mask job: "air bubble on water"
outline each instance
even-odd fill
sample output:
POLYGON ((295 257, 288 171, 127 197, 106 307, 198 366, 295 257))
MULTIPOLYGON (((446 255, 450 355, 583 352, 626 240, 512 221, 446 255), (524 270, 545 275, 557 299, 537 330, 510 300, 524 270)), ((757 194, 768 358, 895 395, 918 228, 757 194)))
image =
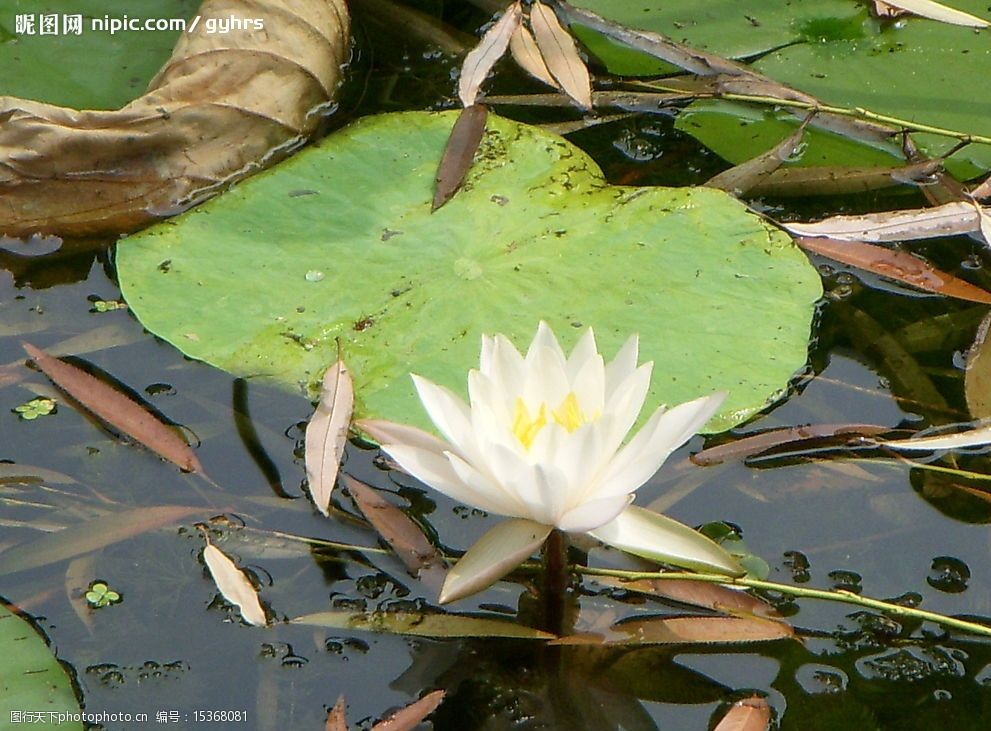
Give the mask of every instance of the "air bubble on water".
POLYGON ((848 683, 848 675, 837 668, 822 664, 810 663, 802 666, 796 671, 795 678, 806 692, 810 694, 831 693, 838 693, 846 690, 848 683))
POLYGON ((325 274, 321 271, 317 270, 310 270, 306 272, 305 277, 306 281, 311 282, 320 282, 325 278, 325 274))
POLYGON ((956 558, 947 556, 941 556, 933 559, 927 582, 931 587, 946 593, 961 593, 969 587, 967 583, 971 576, 970 570, 966 563, 956 558))

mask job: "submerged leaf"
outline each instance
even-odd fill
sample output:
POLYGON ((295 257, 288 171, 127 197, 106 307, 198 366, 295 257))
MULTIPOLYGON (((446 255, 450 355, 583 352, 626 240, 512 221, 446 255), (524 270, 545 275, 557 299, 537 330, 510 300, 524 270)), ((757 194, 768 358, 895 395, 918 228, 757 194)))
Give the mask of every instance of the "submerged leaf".
POLYGON ((907 252, 855 241, 813 237, 800 237, 795 240, 802 248, 830 258, 898 281, 929 292, 983 304, 991 304, 991 293, 951 274, 936 269, 922 259, 907 252))
POLYGON ((484 133, 488 110, 484 105, 476 104, 463 109, 453 127, 444 150, 436 175, 436 184, 431 210, 436 211, 451 199, 462 185, 472 165, 484 133))
POLYGON ((45 374, 58 386, 89 411, 111 426, 135 440, 185 471, 202 473, 202 466, 192 449, 171 427, 158 420, 150 411, 95 377, 78 368, 53 357, 29 343, 22 343, 25 350, 45 374))
POLYGON ((508 7, 500 19, 488 29, 476 47, 470 51, 463 62, 458 86, 459 98, 465 108, 473 106, 476 102, 480 87, 496 62, 503 56, 514 32, 521 22, 522 10, 519 0, 508 7))
POLYGON ((182 506, 148 506, 102 516, 14 546, 0 553, 0 576, 46 565, 87 553, 161 527, 175 524, 194 514, 207 512, 207 508, 182 506))
POLYGON ((203 558, 215 583, 224 599, 237 607, 243 619, 251 625, 262 626, 267 625, 267 618, 259 600, 257 591, 245 574, 227 555, 208 542, 203 551, 203 558))
POLYGON ((759 696, 752 696, 733 703, 729 710, 712 731, 767 731, 770 723, 770 707, 766 700, 759 696))
POLYGON ((584 62, 579 55, 572 36, 562 27, 553 9, 538 0, 531 5, 530 20, 535 37, 536 43, 547 68, 563 90, 585 110, 592 109, 591 88, 591 80, 584 62))
POLYGON ((258 0, 249 7, 233 6, 226 0, 206 0, 197 12, 199 31, 182 33, 172 55, 142 96, 117 111, 83 111, 9 97, 0 97, 0 233, 19 236, 40 232, 79 235, 122 232, 178 212, 227 188, 232 182, 283 158, 317 130, 338 85, 350 35, 345 0, 303 0, 289 5, 277 0, 258 0), (244 25, 240 29, 220 34, 208 30, 234 18, 244 25))
POLYGON ((358 613, 328 611, 301 616, 290 620, 295 624, 341 629, 358 630, 424 637, 445 638, 470 637, 493 637, 548 640, 555 638, 552 634, 504 620, 448 614, 427 614, 392 612, 358 613))
POLYGON ((978 328, 975 340, 967 354, 964 381, 964 390, 966 402, 972 418, 981 419, 991 417, 991 340, 988 336, 991 329, 991 313, 984 318, 978 328))
POLYGON ((445 574, 443 559, 416 524, 401 510, 384 499, 373 489, 346 474, 343 479, 346 486, 362 513, 375 529, 397 554, 411 574, 424 579, 424 574, 428 575, 435 583, 438 578, 442 581, 445 574))
POLYGON ((372 727, 371 731, 411 731, 424 719, 436 710, 445 697, 445 691, 436 689, 418 700, 395 712, 372 727))
POLYGON ((305 463, 310 494, 317 508, 323 515, 328 516, 331 496, 335 484, 347 437, 353 409, 354 391, 351 375, 341 359, 325 371, 319 405, 307 425, 305 437, 305 463))

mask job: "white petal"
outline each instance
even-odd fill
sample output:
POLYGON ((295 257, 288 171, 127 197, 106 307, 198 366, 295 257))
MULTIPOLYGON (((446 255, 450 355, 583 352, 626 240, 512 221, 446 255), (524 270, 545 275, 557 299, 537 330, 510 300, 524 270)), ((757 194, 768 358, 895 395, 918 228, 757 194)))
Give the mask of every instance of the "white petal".
POLYGON ((513 491, 506 488, 503 484, 453 453, 448 453, 446 457, 458 480, 475 494, 488 501, 491 507, 486 508, 475 502, 476 507, 501 515, 513 517, 530 517, 529 507, 520 500, 513 491))
POLYGON ((452 450, 452 446, 447 442, 429 433, 418 428, 384 420, 363 419, 355 422, 355 426, 374 440, 380 445, 401 445, 411 446, 441 454, 446 451, 452 450))
POLYGON ((700 533, 679 522, 655 512, 634 506, 630 506, 611 522, 589 532, 595 538, 623 551, 659 562, 698 571, 740 576, 746 573, 731 555, 714 542, 700 533))
POLYGON ((484 367, 480 370, 492 380, 497 392, 505 395, 507 401, 512 402, 522 391, 526 370, 524 358, 511 342, 504 335, 498 334, 493 339, 491 358, 488 370, 484 367))
POLYGON ((536 416, 533 412, 545 403, 552 409, 562 402, 569 392, 569 384, 566 373, 566 361, 559 347, 550 347, 534 343, 527 354, 526 361, 527 369, 523 386, 523 399, 526 405, 531 411, 531 416, 536 416))
POLYGON ((598 355, 597 348, 592 328, 588 328, 588 330, 583 334, 567 359, 567 369, 569 382, 574 383, 578 372, 583 368, 586 361, 598 355))
POLYGON ((605 434, 604 448, 612 454, 618 449, 638 418, 649 389, 653 363, 646 363, 633 371, 612 393, 604 404, 604 413, 609 414, 613 417, 612 428, 609 433, 605 434))
POLYGON ((448 389, 415 374, 411 374, 420 399, 431 420, 444 437, 461 453, 469 459, 475 458, 477 449, 471 424, 470 410, 463 400, 448 389))
POLYGON ((454 456, 449 452, 443 455, 439 455, 433 452, 405 445, 387 445, 382 448, 407 472, 422 482, 454 500, 497 514, 506 514, 507 507, 512 504, 508 501, 500 501, 499 496, 476 490, 462 480, 451 466, 449 459, 454 456))
POLYGON ((718 409, 726 395, 724 391, 681 404, 667 411, 658 410, 641 430, 615 457, 602 475, 595 494, 604 497, 633 492, 653 476, 671 453, 691 438, 712 416, 718 409))
POLYGON ((490 336, 483 334, 481 338, 480 363, 480 370, 484 373, 491 373, 494 356, 494 348, 495 346, 494 339, 490 336))
POLYGON ((601 527, 613 520, 628 507, 633 498, 632 494, 589 501, 565 513, 557 522, 556 527, 564 531, 573 532, 588 532, 601 527))
POLYGON ((560 355, 562 361, 566 361, 565 355, 549 325, 544 321, 540 321, 536 334, 528 349, 525 359, 529 362, 532 355, 536 350, 543 348, 547 348, 555 352, 560 355))
POLYGON ((518 519, 501 522, 482 536, 449 571, 440 594, 439 603, 444 604, 466 597, 487 587, 510 572, 514 568, 531 556, 546 539, 553 528, 527 520, 518 519))
MULTIPOLYGON (((505 394, 498 391, 492 379, 479 371, 471 370, 468 375, 468 387, 471 411, 471 417, 474 425, 478 416, 482 416, 490 428, 508 433, 511 429, 513 404, 509 401, 505 394)), ((481 432, 476 432, 476 437, 480 443, 484 443, 481 432)))
POLYGON ((612 361, 606 365, 606 400, 608 401, 619 385, 629 377, 637 367, 638 351, 638 338, 635 334, 626 341, 612 361))
POLYGON ((604 435, 610 433, 612 420, 610 415, 606 414, 596 421, 585 424, 569 435, 560 447, 554 463, 563 471, 568 487, 568 498, 564 509, 571 509, 585 501, 591 481, 605 466, 614 453, 614 449, 607 452, 603 449, 604 435))
POLYGON ((576 373, 568 375, 571 390, 576 396, 579 406, 587 418, 592 418, 597 414, 602 414, 605 402, 605 370, 603 361, 601 356, 595 353, 584 361, 584 365, 576 373))

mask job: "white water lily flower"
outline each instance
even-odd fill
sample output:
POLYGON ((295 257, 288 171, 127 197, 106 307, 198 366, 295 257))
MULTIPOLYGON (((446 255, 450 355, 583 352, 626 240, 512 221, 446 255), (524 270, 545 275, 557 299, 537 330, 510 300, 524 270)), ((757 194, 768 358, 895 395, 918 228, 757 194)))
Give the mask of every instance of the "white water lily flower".
POLYGON ((720 392, 668 409, 658 408, 638 433, 624 446, 623 442, 636 421, 648 393, 652 363, 637 366, 638 338, 632 336, 608 365, 598 351, 590 328, 567 357, 547 324, 542 321, 525 357, 503 335, 483 336, 480 369, 468 372, 469 405, 447 389, 414 374, 415 385, 426 411, 445 441, 417 428, 384 421, 364 420, 357 423, 408 473, 454 500, 514 519, 499 524, 479 540, 451 570, 440 595, 443 604, 485 588, 530 556, 554 529, 588 533, 603 542, 639 556, 692 569, 735 575, 744 573, 737 562, 722 548, 696 531, 663 515, 632 506, 633 493, 658 470, 668 456, 710 419, 726 396, 720 392))

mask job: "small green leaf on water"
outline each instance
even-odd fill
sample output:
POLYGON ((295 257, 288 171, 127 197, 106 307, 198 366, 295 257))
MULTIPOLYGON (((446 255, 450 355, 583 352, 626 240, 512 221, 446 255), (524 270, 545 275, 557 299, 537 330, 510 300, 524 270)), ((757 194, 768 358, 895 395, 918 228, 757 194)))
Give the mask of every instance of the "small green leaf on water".
POLYGON ((56 402, 52 399, 39 397, 25 403, 16 407, 12 411, 18 414, 21 419, 28 420, 33 420, 41 416, 48 415, 56 412, 56 402))
POLYGON ((90 312, 101 313, 110 312, 122 309, 126 309, 127 305, 123 302, 119 300, 104 300, 94 295, 86 299, 92 304, 90 312))
POLYGON ((122 596, 117 592, 109 588, 108 584, 98 580, 91 583, 89 589, 85 594, 85 598, 91 607, 96 609, 118 603, 122 600, 122 596))

